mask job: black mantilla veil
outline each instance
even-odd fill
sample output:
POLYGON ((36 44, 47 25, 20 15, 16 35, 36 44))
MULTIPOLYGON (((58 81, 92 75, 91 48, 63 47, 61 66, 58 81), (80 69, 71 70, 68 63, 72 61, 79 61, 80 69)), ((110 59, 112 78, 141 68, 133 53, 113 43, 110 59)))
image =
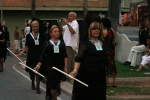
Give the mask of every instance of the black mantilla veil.
POLYGON ((89 39, 88 35, 88 31, 89 27, 92 22, 99 22, 99 24, 101 19, 99 15, 93 14, 88 13, 85 18, 84 22, 83 23, 83 27, 82 31, 81 42, 87 41, 89 39))

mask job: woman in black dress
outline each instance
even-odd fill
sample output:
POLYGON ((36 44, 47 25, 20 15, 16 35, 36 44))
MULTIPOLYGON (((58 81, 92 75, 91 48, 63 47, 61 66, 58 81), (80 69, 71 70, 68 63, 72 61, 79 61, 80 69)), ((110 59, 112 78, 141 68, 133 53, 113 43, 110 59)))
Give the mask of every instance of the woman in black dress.
POLYGON ((109 79, 110 74, 113 78, 113 81, 112 86, 114 87, 118 86, 116 84, 116 80, 117 70, 115 62, 115 47, 117 44, 117 38, 116 33, 111 27, 111 21, 107 18, 102 18, 101 21, 103 28, 104 39, 107 45, 108 51, 107 50, 108 56, 108 61, 109 63, 107 67, 106 65, 106 80, 107 86, 110 86, 109 79))
POLYGON ((4 71, 3 70, 3 57, 4 59, 6 55, 5 52, 6 51, 5 44, 5 39, 6 41, 2 28, 0 24, 0 72, 4 71))
POLYGON ((52 98, 49 100, 57 100, 57 93, 56 89, 58 84, 59 84, 61 79, 63 76, 64 75, 59 72, 56 72, 58 71, 52 69, 53 65, 54 66, 63 71, 67 72, 67 58, 66 47, 64 43, 64 42, 59 39, 60 33, 58 26, 54 25, 51 28, 49 34, 50 32, 50 38, 51 36, 50 40, 45 42, 43 48, 41 56, 39 62, 35 68, 33 68, 37 71, 38 71, 42 63, 43 65, 41 66, 46 68, 46 70, 47 84, 48 88, 50 88, 50 90, 49 90, 51 94, 52 98))
MULTIPOLYGON (((26 35, 26 41, 25 46, 20 54, 17 55, 20 56, 28 49, 27 60, 26 65, 32 68, 34 68, 38 62, 40 57, 40 55, 42 51, 41 52, 42 48, 42 33, 39 33, 39 25, 38 21, 33 21, 31 24, 32 29, 32 33, 26 35)), ((29 70, 28 69, 30 76, 30 78, 32 82, 31 88, 33 89, 31 90, 35 90, 35 86, 34 81, 36 77, 36 90, 39 95, 41 92, 39 86, 40 86, 40 82, 39 75, 35 74, 33 71, 29 70)))
POLYGON ((74 82, 73 91, 73 95, 72 100, 106 100, 106 86, 105 69, 105 65, 107 61, 107 50, 106 45, 104 41, 103 35, 101 31, 102 29, 101 24, 97 22, 92 22, 89 27, 88 32, 89 40, 81 44, 79 48, 79 51, 75 59, 75 61, 74 70, 70 73, 74 78, 74 76, 78 79, 84 82, 89 85, 89 87, 85 87, 85 86, 75 81, 74 82))

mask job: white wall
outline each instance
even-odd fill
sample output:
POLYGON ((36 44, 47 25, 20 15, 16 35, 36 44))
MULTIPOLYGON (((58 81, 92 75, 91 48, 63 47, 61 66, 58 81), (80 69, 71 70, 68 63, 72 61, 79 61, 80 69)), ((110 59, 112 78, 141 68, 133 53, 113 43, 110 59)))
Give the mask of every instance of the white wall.
MULTIPOLYGON (((118 41, 118 45, 116 47, 116 56, 115 54, 116 61, 118 61, 122 63, 126 61, 129 55, 130 51, 131 48, 137 44, 137 41, 130 41, 126 35, 124 34, 117 34, 118 41)), ((145 54, 143 53, 139 53, 136 63, 136 65, 140 65, 140 64, 142 60, 142 56, 145 54)))

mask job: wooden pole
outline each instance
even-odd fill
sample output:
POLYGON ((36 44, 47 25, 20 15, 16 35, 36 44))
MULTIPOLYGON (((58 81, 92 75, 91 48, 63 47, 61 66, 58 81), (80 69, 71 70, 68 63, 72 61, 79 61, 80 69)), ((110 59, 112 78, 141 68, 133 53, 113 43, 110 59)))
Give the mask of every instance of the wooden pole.
POLYGON ((39 75, 43 77, 44 79, 45 77, 44 76, 33 69, 29 67, 26 65, 25 64, 21 59, 14 54, 11 50, 7 48, 7 50, 13 54, 20 62, 20 64, 26 67, 34 72, 39 75))
POLYGON ((77 79, 66 73, 55 67, 52 67, 52 69, 54 69, 65 75, 69 77, 82 84, 87 87, 88 87, 88 85, 81 81, 77 79))
POLYGON ((35 70, 24 64, 25 63, 20 62, 20 64, 26 67, 34 72, 44 78, 46 77, 44 76, 35 70))
POLYGON ((7 48, 8 51, 12 53, 10 54, 12 54, 22 63, 24 63, 21 59, 14 54, 11 50, 7 48))

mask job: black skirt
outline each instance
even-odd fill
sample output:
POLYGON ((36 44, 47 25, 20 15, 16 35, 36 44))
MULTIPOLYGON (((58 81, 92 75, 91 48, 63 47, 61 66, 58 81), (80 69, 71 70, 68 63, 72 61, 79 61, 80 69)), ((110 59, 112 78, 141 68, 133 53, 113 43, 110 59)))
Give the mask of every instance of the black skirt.
POLYGON ((74 84, 73 89, 73 93, 72 100, 106 100, 106 81, 104 68, 106 67, 100 66, 98 67, 100 68, 92 68, 87 69, 87 67, 83 68, 82 67, 81 65, 80 67, 81 69, 79 71, 77 76, 75 77, 78 79, 89 85, 88 87, 85 86, 75 81, 74 84))

